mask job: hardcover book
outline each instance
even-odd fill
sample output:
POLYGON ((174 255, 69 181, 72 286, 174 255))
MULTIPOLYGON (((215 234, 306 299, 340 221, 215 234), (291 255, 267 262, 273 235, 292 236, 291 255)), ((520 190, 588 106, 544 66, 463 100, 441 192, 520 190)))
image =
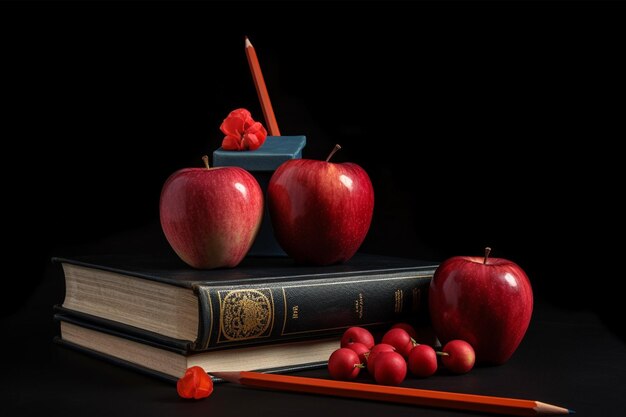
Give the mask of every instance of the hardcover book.
POLYGON ((142 334, 121 332, 109 327, 79 317, 70 313, 59 311, 54 316, 60 327, 60 336, 55 338, 56 342, 62 345, 137 371, 166 380, 174 381, 183 375, 188 367, 200 366, 207 372, 250 370, 265 372, 283 372, 323 367, 333 351, 340 347, 340 338, 329 338, 254 346, 247 346, 200 352, 189 352, 184 345, 164 339, 144 338, 142 334))
POLYGON ((429 284, 437 263, 392 257, 358 254, 348 262, 338 265, 319 267, 295 265, 290 258, 246 258, 236 269, 194 270, 173 258, 141 258, 129 256, 108 256, 76 258, 53 258, 63 266, 66 288, 63 310, 81 315, 84 319, 127 334, 134 332, 155 340, 177 341, 187 352, 194 352, 308 339, 338 336, 348 327, 356 325, 375 329, 398 321, 411 321, 425 315, 426 299, 429 284))

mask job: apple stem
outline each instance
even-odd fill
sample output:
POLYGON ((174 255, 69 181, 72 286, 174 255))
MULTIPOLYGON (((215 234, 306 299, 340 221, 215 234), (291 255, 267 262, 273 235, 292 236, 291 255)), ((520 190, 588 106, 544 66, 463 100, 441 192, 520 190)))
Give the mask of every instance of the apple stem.
POLYGON ((491 249, 490 247, 486 247, 485 250, 484 260, 483 264, 487 264, 487 262, 489 255, 491 251, 491 249))
POLYGON ((436 351, 436 354, 439 356, 450 356, 449 353, 446 352, 436 351))
POLYGON ((337 151, 341 149, 341 146, 338 144, 335 145, 335 146, 328 156, 325 161, 328 162, 337 151))
POLYGON ((354 364, 354 368, 359 368, 361 369, 365 368, 365 365, 361 363, 357 364, 354 364))
POLYGON ((205 156, 202 156, 202 159, 206 168, 209 169, 210 169, 209 163, 209 159, 207 155, 203 155, 205 156))

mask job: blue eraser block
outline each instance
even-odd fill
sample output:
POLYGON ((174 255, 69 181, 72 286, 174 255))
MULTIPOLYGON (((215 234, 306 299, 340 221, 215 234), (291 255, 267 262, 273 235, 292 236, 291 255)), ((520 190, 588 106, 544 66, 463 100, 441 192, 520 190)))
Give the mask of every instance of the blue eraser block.
POLYGON ((217 167, 224 166, 237 166, 252 172, 257 171, 273 171, 286 161, 290 159, 300 159, 302 156, 302 150, 306 143, 306 136, 267 136, 265 142, 260 148, 250 151, 233 151, 223 150, 221 147, 213 152, 213 166, 217 167))

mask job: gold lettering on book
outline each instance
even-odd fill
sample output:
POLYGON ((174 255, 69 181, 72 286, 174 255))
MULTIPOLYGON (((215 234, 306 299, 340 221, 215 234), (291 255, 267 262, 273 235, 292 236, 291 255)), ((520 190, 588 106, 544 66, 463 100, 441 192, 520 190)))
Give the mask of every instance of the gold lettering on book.
POLYGON ((362 293, 359 293, 357 297, 354 301, 354 306, 355 312, 359 319, 363 319, 364 305, 364 298, 362 293))
POLYGON ((292 319, 298 319, 299 317, 299 307, 296 305, 292 307, 292 319))
POLYGON ((403 289, 399 289, 395 291, 394 296, 395 300, 394 307, 394 312, 397 313, 401 313, 403 310, 403 300, 404 302, 403 295, 403 289))
MULTIPOLYGON (((270 326, 273 321, 273 303, 270 301, 271 295, 268 290, 259 290, 248 289, 242 290, 223 291, 225 294, 221 302, 220 328, 222 336, 228 341, 242 340, 267 336, 271 330, 270 326)), ((220 290, 220 299, 222 294, 220 290)))

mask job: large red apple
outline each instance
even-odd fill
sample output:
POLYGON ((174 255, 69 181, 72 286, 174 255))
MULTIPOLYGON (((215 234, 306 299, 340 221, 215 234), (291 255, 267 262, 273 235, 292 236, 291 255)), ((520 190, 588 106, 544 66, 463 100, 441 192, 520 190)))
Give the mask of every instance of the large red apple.
POLYGON ((206 168, 185 168, 174 173, 165 181, 160 198, 160 219, 163 231, 172 248, 183 261, 195 268, 209 269, 221 267, 234 267, 244 258, 255 238, 261 223, 263 211, 263 194, 258 182, 250 173, 240 167, 224 167, 208 168, 208 157, 204 157, 206 168))
POLYGON ((334 152, 325 161, 306 159, 295 159, 284 162, 271 177, 267 192, 269 212, 277 241, 288 255, 300 263, 325 265, 343 262, 351 258, 361 245, 369 229, 373 213, 374 199, 373 186, 367 173, 356 163, 333 163, 328 161, 334 152))
POLYGON ((442 344, 454 339, 465 340, 474 348, 477 362, 502 364, 510 358, 522 340, 529 325, 533 307, 533 295, 531 286, 527 276, 520 266, 509 260, 488 257, 490 249, 487 247, 485 257, 469 257, 459 256, 450 258, 441 263, 437 269, 430 284, 429 297, 429 308, 433 327, 442 344))

